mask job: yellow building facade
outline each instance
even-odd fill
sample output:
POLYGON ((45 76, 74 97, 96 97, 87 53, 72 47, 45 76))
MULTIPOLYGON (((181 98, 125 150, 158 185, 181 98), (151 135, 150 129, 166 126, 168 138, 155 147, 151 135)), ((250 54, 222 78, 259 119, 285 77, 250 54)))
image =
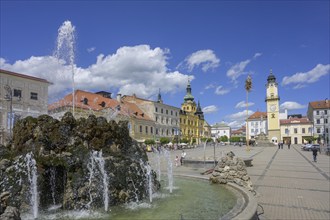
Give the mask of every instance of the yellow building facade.
POLYGON ((191 86, 189 80, 188 83, 186 90, 186 94, 184 97, 184 101, 181 105, 180 116, 180 133, 181 139, 187 139, 191 145, 195 140, 197 144, 201 143, 201 138, 204 137, 204 115, 201 109, 200 103, 196 104, 194 100, 194 98, 191 93, 191 86))
POLYGON ((272 74, 271 70, 270 74, 267 79, 266 90, 266 99, 265 99, 267 107, 267 112, 268 134, 268 139, 275 144, 276 144, 281 141, 280 121, 279 120, 279 102, 280 98, 278 94, 278 84, 276 81, 276 77, 272 74))

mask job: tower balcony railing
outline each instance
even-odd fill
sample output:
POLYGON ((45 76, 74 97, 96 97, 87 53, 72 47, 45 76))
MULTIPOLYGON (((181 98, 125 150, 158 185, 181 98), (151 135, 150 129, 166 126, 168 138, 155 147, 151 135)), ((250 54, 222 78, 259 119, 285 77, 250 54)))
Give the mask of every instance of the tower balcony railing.
POLYGON ((277 94, 276 96, 274 95, 272 96, 266 96, 265 101, 270 100, 280 100, 280 98, 277 94))

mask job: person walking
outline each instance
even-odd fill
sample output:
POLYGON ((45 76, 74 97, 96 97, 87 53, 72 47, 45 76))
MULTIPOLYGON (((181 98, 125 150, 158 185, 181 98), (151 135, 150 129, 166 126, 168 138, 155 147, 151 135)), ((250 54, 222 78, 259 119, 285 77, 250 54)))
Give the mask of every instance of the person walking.
POLYGON ((186 152, 183 150, 181 154, 180 160, 180 164, 183 165, 183 161, 186 155, 186 152))
POLYGON ((317 162, 317 155, 318 149, 314 146, 312 149, 313 154, 313 158, 314 162, 317 162))
POLYGON ((290 149, 291 141, 289 141, 288 144, 288 149, 290 149))

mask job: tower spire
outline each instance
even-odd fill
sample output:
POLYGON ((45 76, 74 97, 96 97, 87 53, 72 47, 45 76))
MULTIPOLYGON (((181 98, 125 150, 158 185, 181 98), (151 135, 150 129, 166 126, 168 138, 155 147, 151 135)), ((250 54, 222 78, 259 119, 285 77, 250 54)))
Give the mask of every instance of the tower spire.
POLYGON ((159 87, 158 99, 157 102, 162 103, 163 103, 161 96, 161 91, 159 87))

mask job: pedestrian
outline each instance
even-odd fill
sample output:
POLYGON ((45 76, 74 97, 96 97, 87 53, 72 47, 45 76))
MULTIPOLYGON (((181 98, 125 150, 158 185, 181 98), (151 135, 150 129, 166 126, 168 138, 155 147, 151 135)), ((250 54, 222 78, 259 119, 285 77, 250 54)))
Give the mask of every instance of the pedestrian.
POLYGON ((176 168, 179 164, 178 165, 179 161, 179 156, 177 155, 176 154, 175 163, 176 168))
POLYGON ((187 153, 183 150, 181 154, 180 160, 180 164, 183 165, 183 161, 185 158, 186 154, 187 153))
POLYGON ((312 149, 313 154, 313 158, 314 162, 317 162, 317 155, 318 149, 314 146, 312 149))
POLYGON ((280 146, 280 141, 278 144, 278 149, 280 149, 281 145, 280 146))
POLYGON ((281 142, 280 145, 281 145, 281 149, 283 149, 283 142, 281 142))
POLYGON ((290 149, 291 141, 289 141, 288 144, 288 149, 290 149))

